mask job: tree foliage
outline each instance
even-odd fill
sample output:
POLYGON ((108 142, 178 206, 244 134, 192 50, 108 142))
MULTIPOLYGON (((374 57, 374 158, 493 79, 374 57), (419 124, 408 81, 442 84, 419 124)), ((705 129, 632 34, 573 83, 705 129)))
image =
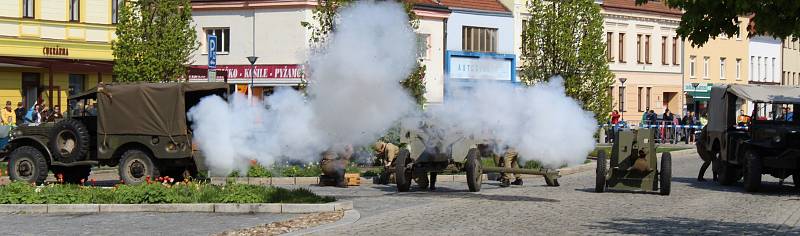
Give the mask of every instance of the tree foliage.
POLYGON ((135 1, 126 1, 120 6, 119 19, 116 29, 117 39, 111 43, 115 60, 114 72, 117 81, 172 81, 184 77, 187 69, 185 65, 190 64, 190 56, 198 47, 196 32, 191 23, 192 18, 190 0, 139 0, 135 1))
MULTIPOLYGON (((729 35, 739 35, 739 16, 747 17, 752 16, 750 34, 745 36, 764 35, 772 36, 783 39, 793 35, 796 40, 800 34, 800 1, 793 0, 673 0, 664 0, 667 6, 684 10, 681 22, 677 31, 678 35, 690 39, 693 46, 701 46, 709 40, 714 38, 723 33, 729 35)), ((636 4, 645 4, 649 0, 636 0, 636 4)))
MULTIPOLYGON (((317 5, 313 10, 313 22, 301 22, 301 26, 307 28, 311 33, 310 41, 312 49, 317 50, 324 50, 324 48, 328 34, 335 31, 335 26, 337 18, 338 9, 357 1, 355 0, 317 0, 317 5)), ((426 101, 424 95, 426 91, 424 79, 425 73, 425 66, 420 64, 417 60, 417 68, 410 74, 408 78, 400 82, 403 87, 415 98, 417 104, 422 105, 426 101)), ((407 3, 403 3, 409 19, 409 24, 413 29, 417 29, 418 23, 417 15, 413 12, 413 4, 407 3)))
POLYGON ((611 98, 607 91, 613 83, 613 76, 608 67, 605 57, 605 44, 603 40, 603 19, 600 13, 600 8, 591 0, 568 0, 547 2, 540 0, 529 1, 529 10, 532 16, 524 29, 522 55, 523 67, 520 73, 522 81, 528 85, 549 80, 552 76, 559 75, 564 78, 566 94, 582 103, 583 108, 594 113, 596 118, 602 122, 607 119, 606 115, 611 109, 611 98))

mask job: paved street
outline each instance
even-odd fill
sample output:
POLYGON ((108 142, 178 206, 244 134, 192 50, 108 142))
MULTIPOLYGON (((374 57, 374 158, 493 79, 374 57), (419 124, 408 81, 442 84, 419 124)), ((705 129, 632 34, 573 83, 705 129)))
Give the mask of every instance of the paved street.
POLYGON ((357 189, 313 188, 320 192, 355 200, 355 208, 360 211, 362 218, 354 224, 319 233, 322 235, 427 235, 431 234, 452 235, 508 235, 615 234, 712 234, 731 235, 754 234, 800 234, 800 192, 793 190, 791 180, 783 187, 778 186, 776 179, 764 176, 769 182, 764 193, 754 194, 743 193, 741 186, 722 187, 715 183, 698 183, 695 179, 700 162, 696 155, 673 158, 674 173, 672 195, 668 196, 640 193, 594 193, 594 172, 590 171, 564 177, 560 181, 561 187, 546 187, 543 180, 539 178, 527 180, 526 186, 501 189, 491 180, 479 194, 468 193, 465 182, 445 185, 440 192, 431 193, 427 192, 394 193, 392 187, 372 186, 363 186, 357 189))
MULTIPOLYGON (((765 176, 768 182, 764 193, 754 194, 743 193, 741 186, 723 187, 713 183, 698 183, 694 179, 700 164, 697 155, 674 157, 674 173, 672 196, 643 193, 594 193, 594 171, 566 176, 560 179, 561 187, 545 187, 542 178, 526 179, 526 186, 500 189, 494 180, 484 184, 481 193, 469 193, 465 183, 440 183, 437 192, 414 191, 407 193, 395 193, 394 186, 366 185, 355 188, 311 187, 316 192, 354 201, 361 217, 356 223, 318 233, 322 235, 422 235, 437 234, 446 235, 466 235, 507 234, 516 235, 607 234, 775 234, 779 235, 800 234, 800 192, 795 191, 790 180, 782 187, 777 185, 776 179, 765 176)), ((137 213, 133 214, 68 215, 49 216, 29 215, 0 215, 0 235, 114 235, 119 234, 142 235, 198 235, 222 232, 228 229, 243 228, 288 219, 297 215, 258 214, 254 215, 137 213)))

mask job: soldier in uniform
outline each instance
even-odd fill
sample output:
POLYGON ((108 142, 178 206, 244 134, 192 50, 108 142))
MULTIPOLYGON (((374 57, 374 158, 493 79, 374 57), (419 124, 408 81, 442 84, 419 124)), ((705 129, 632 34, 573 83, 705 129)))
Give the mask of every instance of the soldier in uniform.
MULTIPOLYGON (((503 163, 503 167, 512 168, 519 168, 518 157, 518 153, 515 149, 510 147, 506 147, 505 153, 503 155, 502 159, 503 163)), ((508 173, 503 172, 501 175, 501 180, 500 187, 508 187, 511 185, 522 185, 523 183, 522 179, 520 174, 515 173, 514 175, 515 179, 512 183, 510 180, 512 176, 508 173)))
POLYGON ((400 149, 395 145, 391 143, 387 143, 382 141, 378 141, 373 144, 373 148, 375 152, 376 157, 383 162, 384 168, 379 179, 379 184, 389 184, 390 180, 391 173, 393 169, 392 163, 398 155, 400 149))
POLYGON ((337 187, 346 188, 347 186, 344 175, 345 175, 345 170, 353 154, 353 150, 352 145, 347 145, 343 146, 340 150, 334 151, 334 148, 329 149, 322 153, 322 159, 320 163, 321 168, 324 175, 334 178, 337 187))

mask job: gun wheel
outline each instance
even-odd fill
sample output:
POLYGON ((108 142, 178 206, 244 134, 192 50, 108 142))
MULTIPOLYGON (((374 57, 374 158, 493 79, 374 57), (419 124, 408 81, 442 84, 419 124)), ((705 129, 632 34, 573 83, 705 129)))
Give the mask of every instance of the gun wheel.
POLYGON ((606 176, 607 172, 606 163, 606 152, 602 150, 598 150, 598 154, 596 172, 596 181, 595 192, 601 193, 605 191, 606 185, 606 176))
POLYGON ((404 149, 399 152, 398 156, 395 160, 395 180, 397 187, 398 192, 405 192, 409 191, 411 183, 412 176, 412 172, 407 168, 406 169, 407 162, 410 158, 410 154, 408 150, 404 149))
POLYGON ((467 182, 468 186, 470 192, 479 192, 481 187, 482 181, 482 168, 481 163, 479 159, 479 153, 478 149, 470 149, 467 155, 465 169, 467 178, 467 182))

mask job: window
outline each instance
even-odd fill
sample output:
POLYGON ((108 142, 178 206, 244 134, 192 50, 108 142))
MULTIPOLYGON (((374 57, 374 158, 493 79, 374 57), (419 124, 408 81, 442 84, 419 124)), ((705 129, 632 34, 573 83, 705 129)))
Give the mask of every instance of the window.
POLYGON ((625 48, 624 43, 625 37, 625 33, 619 33, 618 36, 619 37, 618 41, 618 61, 622 63, 624 63, 626 62, 624 58, 624 50, 625 48))
POLYGON ((524 56, 526 54, 527 50, 527 35, 525 32, 527 28, 528 21, 526 20, 522 20, 522 24, 521 45, 521 50, 524 56))
POLYGON ((696 74, 696 57, 694 56, 690 56, 690 64, 689 68, 690 72, 690 78, 695 78, 696 74))
POLYGON ((70 0, 70 21, 80 21, 80 0, 70 0))
POLYGON ((652 89, 651 87, 647 87, 646 90, 647 91, 646 94, 646 102, 645 107, 646 109, 650 107, 651 101, 651 89, 652 89))
POLYGON ((35 6, 35 0, 23 0, 23 17, 26 18, 34 18, 35 10, 34 12, 35 6))
POLYGON ((772 62, 771 66, 772 64, 771 74, 772 82, 775 82, 776 81, 775 72, 777 70, 776 67, 776 58, 772 58, 772 62))
POLYGON ((613 56, 612 55, 612 39, 613 33, 611 32, 607 32, 606 39, 606 53, 607 59, 609 62, 613 62, 614 60, 613 56))
POLYGON ((639 113, 644 111, 644 108, 642 102, 642 97, 643 87, 638 87, 638 94, 637 99, 638 97, 637 105, 639 113))
POLYGON ((644 48, 645 56, 645 60, 646 64, 651 64, 650 53, 650 48, 651 42, 650 40, 651 36, 649 35, 645 35, 645 50, 644 48))
POLYGON ((666 50, 668 38, 666 36, 662 36, 661 51, 661 56, 662 64, 664 65, 668 65, 667 60, 667 48, 666 50))
POLYGON ((722 57, 720 59, 720 79, 725 79, 726 77, 725 70, 726 72, 726 66, 725 62, 726 58, 722 57))
POLYGON ((462 48, 464 51, 483 52, 497 52, 497 28, 486 28, 478 27, 464 26, 462 30, 462 48))
POLYGON ((757 64, 757 75, 755 80, 753 81, 762 81, 763 79, 762 72, 761 67, 762 69, 762 58, 760 57, 758 57, 756 62, 757 64))
POLYGON ((111 23, 114 24, 118 23, 118 17, 120 9, 119 9, 122 4, 124 4, 122 1, 124 0, 111 0, 112 2, 112 16, 111 23))
POLYGON ((749 81, 755 81, 756 76, 755 75, 755 70, 754 63, 755 57, 753 56, 751 56, 750 61, 750 65, 749 69, 750 73, 750 77, 749 81))
MULTIPOLYGON (((740 27, 735 36, 736 40, 741 40, 741 29, 740 27)), ((740 24, 742 23, 737 23, 737 28, 740 24)))
POLYGON ((675 65, 679 65, 678 58, 677 59, 678 53, 678 46, 677 41, 678 43, 678 37, 676 36, 677 37, 673 37, 672 46, 672 64, 675 65))
POLYGON ((736 60, 736 80, 741 80, 741 64, 741 60, 742 59, 738 58, 736 60))
POLYGON ((704 71, 703 78, 708 79, 709 67, 709 57, 704 57, 704 71))
POLYGON ((428 52, 430 48, 430 34, 417 34, 417 57, 421 59, 427 59, 428 57, 428 52))
POLYGON ((72 96, 79 93, 84 91, 85 87, 86 75, 82 74, 69 74, 69 96, 72 96))
POLYGON ((230 32, 229 28, 208 28, 210 29, 205 29, 206 35, 213 35, 217 36, 216 39, 216 52, 221 53, 225 53, 229 52, 230 40, 230 35, 229 37, 230 32))
POLYGON ((637 34, 637 63, 642 64, 642 51, 641 53, 642 45, 642 36, 641 34, 637 34))

